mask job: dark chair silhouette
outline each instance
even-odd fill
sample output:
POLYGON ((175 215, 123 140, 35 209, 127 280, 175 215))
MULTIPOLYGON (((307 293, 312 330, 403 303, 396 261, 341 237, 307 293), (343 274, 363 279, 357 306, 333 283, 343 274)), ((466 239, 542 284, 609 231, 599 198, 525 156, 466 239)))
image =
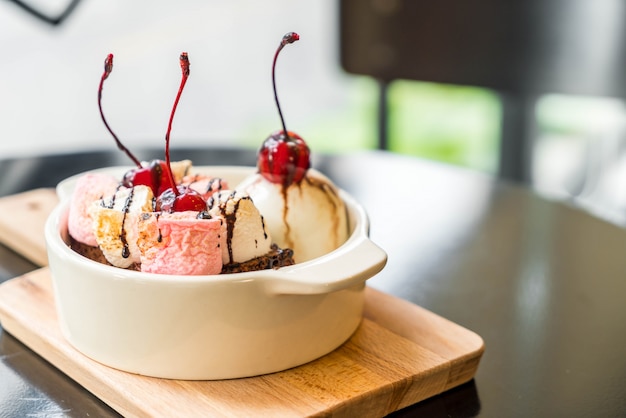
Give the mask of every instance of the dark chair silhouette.
POLYGON ((499 176, 526 183, 530 180, 531 157, 535 128, 534 105, 541 95, 550 93, 625 98, 626 94, 626 3, 620 0, 526 0, 512 1, 490 0, 339 0, 339 38, 341 67, 347 72, 375 77, 380 82, 379 148, 387 149, 387 89, 392 80, 403 79, 483 87, 496 91, 501 99, 503 116, 499 157, 499 176))

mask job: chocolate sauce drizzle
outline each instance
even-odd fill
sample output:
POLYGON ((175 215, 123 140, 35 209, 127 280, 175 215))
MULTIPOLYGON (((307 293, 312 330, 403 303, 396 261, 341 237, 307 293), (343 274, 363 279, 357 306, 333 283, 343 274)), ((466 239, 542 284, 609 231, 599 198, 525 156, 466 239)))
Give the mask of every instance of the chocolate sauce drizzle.
POLYGON ((100 196, 100 206, 108 209, 113 209, 113 208, 115 204, 117 192, 118 192, 124 187, 126 187, 121 183, 119 183, 116 188, 115 191, 111 197, 109 201, 105 201, 104 196, 100 196))
POLYGON ((222 190, 223 188, 222 179, 217 177, 215 177, 210 180, 207 186, 207 188, 206 192, 208 192, 212 190, 218 192, 222 190), (215 189, 214 186, 217 185, 215 189))
POLYGON ((122 252, 122 257, 127 259, 130 255, 129 245, 127 240, 125 226, 126 218, 131 206, 134 194, 134 188, 131 188, 122 208, 123 215, 121 228, 119 238, 123 245, 122 252))
MULTIPOLYGON (((220 208, 222 215, 226 222, 226 227, 227 235, 226 239, 229 258, 229 263, 233 263, 234 259, 233 254, 232 241, 237 215, 241 201, 241 199, 237 201, 235 206, 231 214, 226 214, 226 205, 221 206, 220 208)), ((234 199, 236 193, 234 190, 229 197, 229 199, 234 199)))
MULTIPOLYGON (((229 262, 227 264, 234 264, 234 258, 232 244, 239 206, 243 200, 251 200, 250 196, 243 196, 236 200, 233 209, 231 213, 227 213, 227 205, 229 201, 234 200, 237 193, 237 191, 233 191, 227 198, 225 201, 219 203, 218 209, 219 209, 222 219, 226 222, 226 242, 229 262)), ((218 201, 214 197, 210 197, 207 203, 208 208, 212 209, 218 201)), ((264 234, 264 239, 268 239, 267 232, 265 226, 264 218, 261 216, 262 227, 264 234)), ((255 239, 255 243, 258 247, 258 243, 255 239)))

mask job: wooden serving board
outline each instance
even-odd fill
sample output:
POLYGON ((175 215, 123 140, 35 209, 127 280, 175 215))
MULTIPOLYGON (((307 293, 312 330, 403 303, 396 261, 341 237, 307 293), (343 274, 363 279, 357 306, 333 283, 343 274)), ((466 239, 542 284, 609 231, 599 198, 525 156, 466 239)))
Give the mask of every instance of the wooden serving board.
POLYGON ((36 189, 27 192, 0 198, 0 242, 27 258, 34 263, 40 266, 47 265, 47 256, 44 238, 44 224, 49 214, 59 201, 53 189, 36 189))
POLYGON ((349 341, 331 353, 311 363, 282 372, 251 378, 216 381, 186 381, 151 378, 119 371, 100 364, 79 353, 62 336, 57 320, 49 272, 46 267, 0 285, 0 320, 4 328, 44 358, 123 415, 140 417, 203 416, 247 417, 254 416, 280 417, 325 415, 353 417, 380 417, 469 381, 475 374, 483 349, 483 341, 478 335, 417 306, 370 288, 366 289, 366 308, 363 322, 349 341))
MULTIPOLYGON (((189 381, 158 379, 127 373, 102 365, 79 353, 62 336, 58 322, 49 270, 45 267, 0 284, 0 318, 3 328, 124 416, 151 417, 185 416, 266 417, 326 416, 341 417, 380 417, 440 393, 471 380, 475 374, 484 349, 483 340, 476 334, 423 308, 368 287, 363 321, 353 336, 342 346, 320 359, 286 371, 250 378, 215 381, 189 381)), ((6 242, 6 236, 0 234, 0 241, 6 242)))

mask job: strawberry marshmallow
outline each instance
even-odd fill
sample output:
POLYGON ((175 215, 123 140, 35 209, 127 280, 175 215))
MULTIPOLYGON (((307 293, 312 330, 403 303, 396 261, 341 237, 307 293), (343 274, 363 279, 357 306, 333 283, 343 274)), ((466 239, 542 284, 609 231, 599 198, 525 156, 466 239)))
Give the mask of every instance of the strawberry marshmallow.
POLYGON ((186 186, 195 191, 201 194, 201 195, 207 201, 214 193, 228 189, 228 183, 224 180, 220 178, 199 174, 187 175, 182 178, 182 185, 186 186))
POLYGON ((137 226, 138 236, 137 243, 141 253, 141 271, 151 273, 185 275, 210 275, 222 273, 222 251, 220 247, 220 236, 222 220, 218 218, 202 218, 203 213, 186 211, 170 213, 145 213, 140 216, 137 226))
POLYGON ((118 187, 118 182, 114 176, 95 173, 90 173, 78 178, 70 204, 68 220, 68 231, 73 238, 77 241, 84 244, 95 247, 97 243, 93 228, 93 222, 89 208, 97 201, 106 196, 113 195, 118 187))

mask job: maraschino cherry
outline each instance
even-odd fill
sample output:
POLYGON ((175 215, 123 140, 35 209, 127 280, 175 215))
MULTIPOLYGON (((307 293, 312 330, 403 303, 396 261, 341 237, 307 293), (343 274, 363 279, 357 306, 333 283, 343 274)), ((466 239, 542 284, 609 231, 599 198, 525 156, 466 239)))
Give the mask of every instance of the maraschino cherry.
POLYGON ((272 133, 263 143, 259 151, 257 164, 260 174, 270 182, 280 184, 284 187, 288 187, 293 183, 299 183, 304 177, 310 166, 310 151, 304 140, 297 134, 287 130, 278 98, 275 77, 275 71, 277 59, 280 52, 285 46, 299 40, 299 35, 294 32, 290 32, 283 36, 274 56, 272 68, 272 79, 274 96, 283 129, 272 133))
POLYGON ((177 186, 171 169, 170 152, 170 137, 174 115, 180 98, 190 72, 190 65, 187 52, 183 52, 180 56, 180 64, 182 72, 182 77, 180 85, 171 113, 165 137, 166 144, 165 153, 166 162, 165 166, 169 187, 158 196, 157 201, 157 210, 168 212, 172 212, 193 211, 202 212, 206 210, 206 202, 199 193, 187 187, 180 185, 177 186))
POLYGON ((147 166, 142 166, 141 162, 124 146, 108 124, 102 109, 102 92, 104 82, 112 72, 113 66, 113 54, 109 54, 105 60, 104 69, 100 82, 98 92, 98 104, 101 117, 107 129, 113 137, 119 149, 125 152, 137 167, 127 172, 124 176, 122 184, 127 187, 142 185, 150 187, 157 198, 157 210, 170 212, 193 211, 201 212, 206 210, 206 203, 200 194, 193 190, 183 186, 177 186, 171 168, 169 145, 173 119, 179 100, 190 72, 188 54, 184 51, 180 56, 180 64, 182 72, 182 80, 171 113, 166 135, 165 161, 159 160, 154 160, 147 166))
POLYGON ((141 163, 121 142, 117 136, 110 127, 104 115, 102 107, 102 94, 104 82, 109 76, 113 69, 113 54, 108 54, 105 60, 104 67, 104 71, 101 78, 98 90, 98 106, 102 120, 105 126, 114 139, 119 149, 125 153, 133 162, 137 167, 125 173, 122 184, 127 187, 132 187, 138 185, 144 185, 150 187, 155 195, 162 193, 165 189, 162 185, 170 184, 167 178, 166 162, 159 160, 154 160, 149 165, 144 167, 141 163))

